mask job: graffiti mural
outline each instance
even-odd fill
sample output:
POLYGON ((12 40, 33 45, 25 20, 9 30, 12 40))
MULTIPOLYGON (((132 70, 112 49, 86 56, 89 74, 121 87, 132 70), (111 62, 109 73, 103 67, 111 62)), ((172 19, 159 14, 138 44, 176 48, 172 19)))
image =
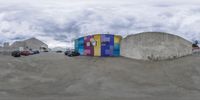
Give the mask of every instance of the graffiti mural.
POLYGON ((121 36, 108 34, 95 34, 97 35, 92 35, 79 38, 76 40, 75 41, 75 51, 79 52, 81 55, 90 56, 120 56, 120 42, 122 38, 121 36))

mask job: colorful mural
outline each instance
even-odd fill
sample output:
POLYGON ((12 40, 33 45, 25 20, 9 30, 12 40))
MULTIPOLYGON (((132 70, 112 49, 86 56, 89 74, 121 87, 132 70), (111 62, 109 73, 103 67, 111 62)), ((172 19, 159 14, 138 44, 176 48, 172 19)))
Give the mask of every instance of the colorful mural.
POLYGON ((120 42, 122 38, 121 36, 108 34, 95 34, 97 35, 92 35, 79 38, 76 40, 75 41, 75 51, 79 52, 81 55, 90 56, 120 56, 120 42))

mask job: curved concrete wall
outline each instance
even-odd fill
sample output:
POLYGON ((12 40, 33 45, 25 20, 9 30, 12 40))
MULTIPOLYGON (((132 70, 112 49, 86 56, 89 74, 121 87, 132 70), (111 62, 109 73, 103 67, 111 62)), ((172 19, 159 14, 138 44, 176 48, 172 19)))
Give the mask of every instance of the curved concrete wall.
POLYGON ((121 41, 121 56, 127 57, 130 58, 145 60, 160 60, 171 59, 181 57, 187 55, 192 54, 192 43, 178 36, 166 33, 154 32, 146 32, 144 33, 137 34, 133 35, 130 35, 125 38, 121 41))

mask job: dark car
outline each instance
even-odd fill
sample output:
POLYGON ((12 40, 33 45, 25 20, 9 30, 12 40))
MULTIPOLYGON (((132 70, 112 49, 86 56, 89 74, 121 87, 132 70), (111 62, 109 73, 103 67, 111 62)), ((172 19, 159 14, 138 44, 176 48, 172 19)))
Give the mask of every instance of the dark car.
POLYGON ((65 54, 67 57, 69 53, 73 51, 68 50, 66 52, 65 50, 65 54))
POLYGON ((76 56, 80 56, 80 53, 75 51, 71 51, 73 52, 69 52, 68 56, 71 57, 76 56))
POLYGON ((29 56, 31 53, 28 51, 21 51, 21 55, 25 56, 29 56))
POLYGON ((62 53, 64 51, 59 50, 57 51, 55 52, 57 53, 62 53))
POLYGON ((37 50, 33 51, 34 54, 38 54, 41 53, 37 50))
POLYGON ((21 57, 21 55, 20 51, 14 51, 10 54, 14 57, 21 57))
POLYGON ((48 50, 44 50, 44 52, 50 52, 48 50))

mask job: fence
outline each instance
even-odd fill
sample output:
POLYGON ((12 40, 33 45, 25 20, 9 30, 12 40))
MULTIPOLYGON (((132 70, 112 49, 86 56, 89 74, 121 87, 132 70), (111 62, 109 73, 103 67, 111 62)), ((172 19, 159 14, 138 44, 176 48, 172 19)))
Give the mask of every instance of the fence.
POLYGON ((193 55, 197 55, 200 56, 200 48, 198 49, 193 49, 193 55))
POLYGON ((9 48, 0 48, 0 55, 11 55, 11 53, 13 50, 9 48))

